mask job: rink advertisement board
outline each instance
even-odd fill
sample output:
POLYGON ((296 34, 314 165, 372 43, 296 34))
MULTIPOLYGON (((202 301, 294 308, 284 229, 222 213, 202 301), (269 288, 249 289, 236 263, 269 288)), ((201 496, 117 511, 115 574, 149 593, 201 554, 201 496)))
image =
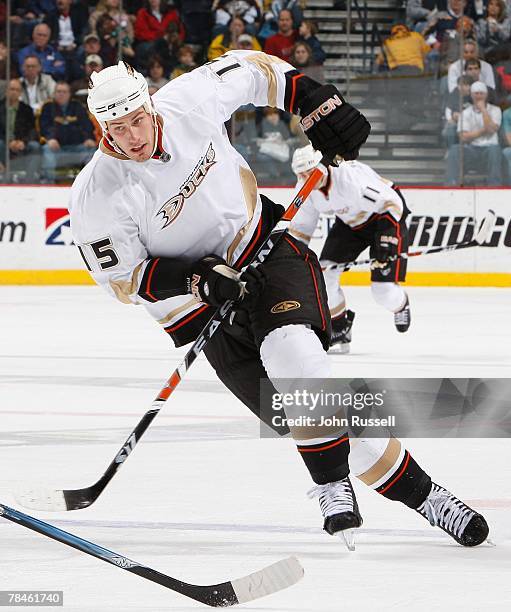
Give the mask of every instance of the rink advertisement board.
MULTIPOLYGON (((483 247, 412 258, 409 262, 408 284, 427 285, 462 285, 511 286, 511 189, 444 189, 404 188, 403 193, 412 212, 409 217, 410 239, 410 250, 415 251, 427 248, 443 246, 470 239, 490 208, 498 215, 490 237, 483 247)), ((0 267, 0 283, 7 284, 83 284, 92 282, 77 249, 73 244, 67 205, 70 188, 53 186, 1 186, 0 235, 1 262, 0 267)), ((261 192, 277 202, 287 206, 295 192, 294 188, 261 188, 261 192)), ((334 218, 323 216, 310 246, 319 253, 334 218)), ((368 270, 359 269, 343 274, 343 284, 365 284, 369 282, 368 270)))

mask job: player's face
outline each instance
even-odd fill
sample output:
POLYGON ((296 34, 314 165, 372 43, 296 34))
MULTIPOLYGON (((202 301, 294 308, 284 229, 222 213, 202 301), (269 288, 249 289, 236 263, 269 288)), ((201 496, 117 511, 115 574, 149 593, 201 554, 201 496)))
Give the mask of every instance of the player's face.
POLYGON ((117 120, 107 122, 108 133, 112 136, 115 142, 130 159, 139 162, 145 162, 150 158, 154 148, 154 142, 155 136, 152 116, 142 107, 117 120))
MULTIPOLYGON (((304 183, 311 175, 314 169, 312 169, 307 171, 298 173, 297 175, 299 182, 304 183)), ((327 177, 325 175, 316 185, 313 189, 319 189, 324 186, 327 177)))

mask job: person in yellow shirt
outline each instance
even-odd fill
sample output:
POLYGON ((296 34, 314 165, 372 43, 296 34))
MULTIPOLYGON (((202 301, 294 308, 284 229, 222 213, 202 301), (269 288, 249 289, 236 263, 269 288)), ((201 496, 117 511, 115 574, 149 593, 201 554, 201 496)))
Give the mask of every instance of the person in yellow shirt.
POLYGON ((406 25, 399 23, 392 27, 390 35, 382 44, 382 50, 377 58, 377 64, 383 68, 386 64, 389 70, 387 74, 390 78, 386 80, 385 97, 388 103, 387 128, 391 131, 400 131, 411 128, 417 121, 421 114, 422 99, 425 94, 426 82, 421 80, 424 71, 426 55, 431 51, 424 38, 420 33, 410 31, 406 25))
MULTIPOLYGON (((238 43, 239 37, 245 34, 245 22, 239 17, 234 16, 230 21, 228 25, 228 30, 224 34, 220 34, 213 39, 208 49, 208 60, 210 61, 219 57, 228 51, 241 48, 238 43)), ((252 36, 252 50, 261 51, 261 47, 256 37, 252 36)))
POLYGON ((410 66, 418 68, 420 72, 424 72, 425 57, 431 50, 424 38, 420 33, 411 31, 405 24, 397 24, 392 27, 390 35, 384 42, 382 50, 378 56, 377 61, 378 65, 383 65, 386 61, 390 70, 394 70, 399 67, 404 66, 410 66))

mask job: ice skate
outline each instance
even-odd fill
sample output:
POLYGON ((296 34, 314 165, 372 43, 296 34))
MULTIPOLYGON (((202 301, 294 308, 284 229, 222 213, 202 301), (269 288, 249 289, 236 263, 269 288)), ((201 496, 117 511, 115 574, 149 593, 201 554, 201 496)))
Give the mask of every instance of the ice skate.
POLYGON ((398 332, 402 333, 406 332, 409 328, 411 323, 411 313, 408 296, 407 296, 405 304, 402 309, 394 313, 394 323, 396 328, 398 332))
POLYGON ((352 336, 351 330, 355 316, 354 312, 350 310, 346 310, 344 314, 336 319, 332 320, 332 332, 329 352, 333 354, 345 354, 349 353, 352 336))
POLYGON ((460 544, 467 547, 476 546, 484 542, 488 538, 489 529, 485 518, 469 507, 447 490, 432 482, 432 489, 425 501, 417 508, 417 512, 426 518, 432 526, 438 526, 460 544))
POLYGON ((330 483, 316 486, 307 493, 310 498, 319 497, 319 502, 322 513, 324 517, 324 530, 331 535, 337 535, 341 537, 350 551, 355 551, 354 536, 354 529, 358 528, 362 525, 363 521, 359 511, 357 500, 352 486, 348 476, 345 479, 330 483))

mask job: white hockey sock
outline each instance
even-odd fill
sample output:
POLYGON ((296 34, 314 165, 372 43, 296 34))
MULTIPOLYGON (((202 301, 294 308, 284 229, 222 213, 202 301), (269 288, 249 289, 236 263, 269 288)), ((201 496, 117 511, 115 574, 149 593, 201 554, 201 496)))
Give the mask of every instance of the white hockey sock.
POLYGON ((372 294, 375 301, 386 309, 392 312, 396 312, 402 309, 406 303, 407 295, 404 289, 398 283, 384 282, 371 282, 371 288, 372 294))

